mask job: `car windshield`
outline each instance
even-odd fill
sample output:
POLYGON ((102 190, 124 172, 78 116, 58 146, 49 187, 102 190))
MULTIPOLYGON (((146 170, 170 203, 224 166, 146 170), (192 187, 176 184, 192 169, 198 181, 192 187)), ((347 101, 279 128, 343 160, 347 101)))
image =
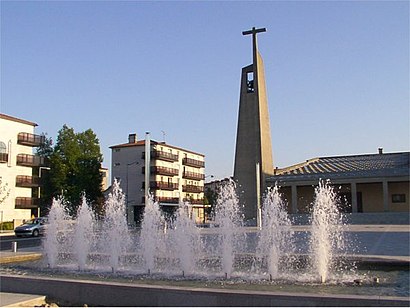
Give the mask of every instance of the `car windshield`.
POLYGON ((37 219, 32 219, 27 221, 23 224, 25 225, 38 224, 40 221, 37 219))

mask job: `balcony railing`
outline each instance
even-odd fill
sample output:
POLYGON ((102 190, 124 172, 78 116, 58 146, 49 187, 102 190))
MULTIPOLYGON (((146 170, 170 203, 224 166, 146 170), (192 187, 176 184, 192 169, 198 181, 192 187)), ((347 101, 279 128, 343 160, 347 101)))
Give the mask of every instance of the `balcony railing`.
POLYGON ((192 205, 203 205, 203 203, 204 199, 193 199, 185 198, 184 201, 188 202, 192 205))
POLYGON ((0 163, 7 163, 8 161, 8 153, 0 153, 0 163))
MULTIPOLYGON (((177 169, 160 166, 151 166, 150 169, 150 173, 156 175, 177 176, 179 174, 179 170, 177 169)), ((145 167, 142 167, 142 173, 145 174, 145 167)))
POLYGON ((182 188, 183 192, 196 193, 200 193, 204 191, 204 187, 203 186, 189 185, 183 185, 182 188))
MULTIPOLYGON (((163 203, 178 204, 179 202, 179 198, 177 197, 156 197, 155 195, 154 200, 156 202, 163 203)), ((143 197, 141 198, 142 204, 145 204, 145 197, 143 197)))
MULTIPOLYGON (((178 183, 173 183, 158 181, 151 181, 150 184, 150 189, 157 190, 178 190, 178 183)), ((142 189, 146 188, 145 187, 145 182, 142 182, 142 189)))
MULTIPOLYGON (((152 159, 157 159, 171 162, 178 161, 178 156, 179 155, 157 150, 153 150, 150 154, 152 159)), ((145 152, 142 153, 142 158, 145 159, 145 152)))
POLYGON ((18 154, 17 157, 17 165, 24 166, 34 167, 43 166, 45 165, 46 161, 44 157, 36 156, 38 155, 22 154, 18 154))
POLYGON ((17 197, 15 200, 15 208, 18 209, 28 209, 37 208, 39 205, 39 200, 38 198, 26 197, 17 197))
POLYGON ((37 147, 44 143, 45 141, 45 136, 36 135, 34 134, 21 132, 21 133, 18 134, 18 141, 17 139, 18 144, 30 146, 37 147))
POLYGON ((183 174, 183 178, 195 180, 203 180, 205 179, 205 175, 203 174, 197 173, 186 171, 184 171, 183 174))
POLYGON ((183 158, 182 164, 183 163, 185 165, 194 167, 201 168, 205 167, 205 162, 189 158, 183 158))
POLYGON ((39 182, 39 177, 30 176, 18 175, 16 178, 16 186, 19 187, 39 187, 40 181, 39 182))

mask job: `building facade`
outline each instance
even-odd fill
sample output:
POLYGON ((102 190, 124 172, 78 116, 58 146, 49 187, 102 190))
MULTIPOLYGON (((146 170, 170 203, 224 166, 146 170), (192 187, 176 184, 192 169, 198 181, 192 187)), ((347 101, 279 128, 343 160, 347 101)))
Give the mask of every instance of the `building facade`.
POLYGON ((1 221, 20 221, 24 219, 30 219, 32 216, 39 217, 39 198, 41 187, 41 174, 43 169, 47 168, 44 158, 34 155, 33 150, 44 142, 45 137, 33 133, 37 124, 29 121, 17 118, 4 114, 0 114, 0 175, 3 185, 7 184, 9 195, 0 206, 1 221))
POLYGON ((314 200, 314 187, 318 185, 319 180, 330 180, 340 199, 340 210, 347 213, 396 212, 409 212, 410 206, 409 197, 410 152, 385 153, 380 148, 378 154, 370 154, 314 158, 302 163, 285 168, 275 170, 275 175, 267 179, 271 187, 276 184, 280 187, 280 191, 287 201, 289 213, 308 213, 314 200))
MULTIPOLYGON (((154 198, 160 205, 164 212, 171 214, 175 211, 180 202, 187 201, 192 205, 192 213, 198 222, 202 221, 204 213, 203 199, 204 195, 205 165, 204 155, 199 153, 173 146, 165 143, 151 140, 150 143, 149 189, 154 198)), ((137 224, 141 221, 145 205, 145 150, 146 140, 137 140, 136 134, 129 134, 128 143, 111 146, 112 154, 111 167, 112 180, 117 179, 120 183, 121 188, 126 197, 128 220, 128 224, 137 224)))

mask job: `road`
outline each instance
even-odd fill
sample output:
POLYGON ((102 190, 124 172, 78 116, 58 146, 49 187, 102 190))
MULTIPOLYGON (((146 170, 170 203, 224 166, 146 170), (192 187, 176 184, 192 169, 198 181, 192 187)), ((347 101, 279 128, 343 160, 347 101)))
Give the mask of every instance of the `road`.
POLYGON ((17 242, 17 245, 18 249, 23 248, 32 247, 36 247, 41 245, 41 242, 43 237, 25 237, 17 238, 17 237, 13 235, 7 236, 1 236, 0 239, 0 250, 3 251, 11 250, 12 244, 12 242, 17 242))

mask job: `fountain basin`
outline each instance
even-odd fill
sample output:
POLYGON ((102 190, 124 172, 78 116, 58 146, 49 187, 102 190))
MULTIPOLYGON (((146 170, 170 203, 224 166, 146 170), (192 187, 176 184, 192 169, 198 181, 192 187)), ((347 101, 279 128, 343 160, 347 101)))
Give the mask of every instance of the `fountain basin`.
MULTIPOLYGON (((166 285, 163 281, 154 285, 151 281, 142 281, 138 283, 134 283, 119 281, 101 281, 107 277, 100 277, 100 281, 77 277, 73 278, 55 277, 36 277, 29 275, 22 276, 12 275, 1 275, 1 292, 17 292, 31 294, 44 294, 52 298, 63 300, 79 306, 85 304, 93 306, 409 306, 410 302, 408 297, 379 296, 334 294, 311 294, 304 292, 263 291, 257 284, 258 290, 241 290, 230 288, 239 284, 220 284, 218 289, 214 288, 182 285, 166 285)), ((171 282, 175 284, 175 279, 171 282)))

